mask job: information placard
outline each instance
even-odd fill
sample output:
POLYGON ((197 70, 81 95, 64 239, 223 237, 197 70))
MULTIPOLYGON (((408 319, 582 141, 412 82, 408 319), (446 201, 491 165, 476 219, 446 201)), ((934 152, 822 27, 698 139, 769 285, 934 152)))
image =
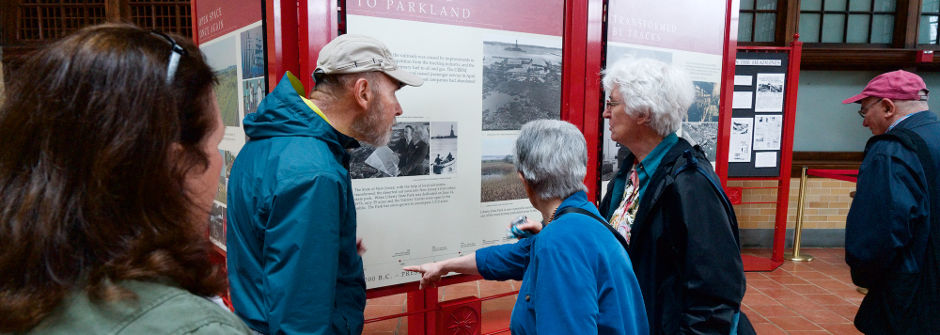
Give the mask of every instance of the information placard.
MULTIPOLYGON (((725 13, 727 2, 723 0, 683 1, 662 1, 654 3, 636 0, 610 0, 608 12, 607 48, 606 61, 608 65, 626 57, 651 58, 675 65, 688 73, 694 85, 695 99, 677 134, 695 145, 700 145, 713 165, 716 159, 722 55, 725 13)), ((609 122, 605 120, 601 167, 602 181, 607 182, 617 173, 621 156, 619 144, 610 139, 609 122)))
POLYGON ((265 74, 265 49, 262 24, 262 10, 263 2, 254 0, 194 0, 194 18, 197 22, 196 29, 196 38, 208 64, 216 74, 219 83, 214 87, 214 93, 217 100, 225 129, 224 137, 219 146, 219 152, 224 161, 219 180, 218 190, 210 216, 209 230, 210 240, 222 250, 226 250, 225 241, 227 218, 226 203, 228 178, 234 159, 246 141, 245 133, 241 122, 245 115, 255 112, 260 102, 267 92, 265 74))
POLYGON ((734 97, 732 115, 731 140, 729 147, 729 177, 774 177, 780 174, 780 155, 784 122, 786 75, 788 63, 788 54, 779 52, 748 52, 738 51, 735 69, 735 78, 746 76, 755 78, 753 84, 735 81, 734 97), (751 125, 751 139, 746 143, 735 140, 742 137, 737 133, 745 123, 751 125))
POLYGON ((520 215, 541 219, 529 202, 512 162, 512 150, 520 126, 531 119, 560 119, 562 44, 564 0, 547 0, 536 3, 523 1, 431 0, 420 1, 346 1, 346 32, 370 35, 386 43, 401 67, 426 79, 423 87, 406 87, 397 93, 404 112, 393 129, 392 140, 388 146, 378 148, 365 146, 354 151, 350 170, 357 209, 358 232, 369 250, 363 257, 368 289, 418 280, 419 275, 402 271, 402 266, 427 262, 468 254, 482 247, 516 241, 506 236, 510 219, 520 215))

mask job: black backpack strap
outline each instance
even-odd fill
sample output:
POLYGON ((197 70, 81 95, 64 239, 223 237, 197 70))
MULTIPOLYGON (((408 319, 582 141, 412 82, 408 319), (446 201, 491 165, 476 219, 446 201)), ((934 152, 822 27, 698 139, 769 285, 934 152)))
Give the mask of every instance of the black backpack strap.
POLYGON ((606 221, 593 213, 584 209, 576 207, 566 207, 559 210, 555 213, 554 218, 555 219, 565 214, 570 213, 576 213, 588 216, 594 219, 600 223, 604 226, 617 238, 618 242, 622 245, 625 250, 628 250, 628 245, 624 237, 610 226, 606 221))
POLYGON ((689 169, 693 169, 703 176, 708 180, 714 191, 718 194, 725 211, 732 223, 732 231, 736 242, 740 245, 740 241, 735 212, 729 199, 718 181, 713 178, 711 173, 707 171, 699 164, 694 152, 693 151, 695 148, 683 151, 683 155, 686 160, 685 164, 675 169, 672 175, 674 179, 682 172, 689 169))

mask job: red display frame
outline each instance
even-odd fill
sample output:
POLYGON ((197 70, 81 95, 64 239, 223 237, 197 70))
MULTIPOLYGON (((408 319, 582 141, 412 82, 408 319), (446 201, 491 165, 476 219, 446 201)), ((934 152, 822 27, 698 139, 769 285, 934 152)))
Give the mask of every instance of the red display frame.
MULTIPOLYGON (((777 195, 775 214, 775 221, 771 255, 769 258, 750 255, 742 255, 744 271, 771 271, 783 264, 783 256, 785 244, 790 185, 792 169, 792 158, 796 108, 798 94, 800 63, 802 44, 796 34, 794 40, 789 47, 736 47, 725 50, 724 63, 721 95, 730 98, 734 88, 734 68, 737 51, 760 52, 783 52, 789 54, 786 75, 783 122, 780 157, 780 169, 778 177, 728 177, 728 163, 732 101, 728 99, 722 99, 720 106, 719 140, 716 172, 722 181, 722 186, 727 189, 727 180, 745 181, 760 180, 777 181, 776 191, 777 195)), ((735 191, 726 191, 730 194, 740 194, 735 191)))
MULTIPOLYGON (((602 132, 601 110, 602 102, 600 76, 603 55, 606 0, 565 0, 565 17, 563 38, 561 118, 577 126, 585 135, 589 151, 588 172, 585 179, 590 199, 597 199, 600 183, 598 169, 602 132)), ((264 0, 264 15, 268 62, 268 86, 271 90, 287 71, 294 72, 308 89, 313 85, 310 74, 315 66, 317 52, 338 34, 344 21, 340 16, 344 13, 335 0, 315 0, 292 2, 281 0, 264 0)), ((419 290, 416 282, 367 290, 367 298, 373 298, 403 293, 408 293, 408 312, 366 321, 377 321, 404 316, 409 316, 409 334, 434 334, 438 328, 435 311, 440 309, 437 287, 419 290)), ((736 47, 738 1, 728 0, 726 6, 723 79, 721 97, 730 97, 734 86, 728 87, 729 78, 733 78, 736 47)), ((717 153, 718 172, 722 185, 726 185, 730 119, 730 99, 720 99, 721 111, 729 110, 721 115, 717 153)), ((442 279, 440 286, 482 279, 478 276, 459 275, 442 279)), ((792 141, 789 142, 788 152, 792 152, 792 141)), ((792 138, 792 126, 789 131, 792 138)))

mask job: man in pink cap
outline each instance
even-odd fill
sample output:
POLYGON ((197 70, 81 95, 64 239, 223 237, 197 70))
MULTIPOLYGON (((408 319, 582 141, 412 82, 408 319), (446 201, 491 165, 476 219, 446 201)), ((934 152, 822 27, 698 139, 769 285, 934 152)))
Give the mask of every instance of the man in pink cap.
POLYGON ((871 80, 861 93, 842 102, 860 104, 859 114, 863 119, 863 123, 874 135, 866 145, 865 156, 859 171, 856 195, 847 218, 846 231, 846 261, 850 267, 852 279, 855 284, 869 289, 855 318, 855 326, 865 334, 930 334, 940 330, 940 240, 940 182, 935 176, 940 167, 940 124, 936 115, 927 109, 928 90, 922 78, 910 72, 899 70, 882 74, 871 80))

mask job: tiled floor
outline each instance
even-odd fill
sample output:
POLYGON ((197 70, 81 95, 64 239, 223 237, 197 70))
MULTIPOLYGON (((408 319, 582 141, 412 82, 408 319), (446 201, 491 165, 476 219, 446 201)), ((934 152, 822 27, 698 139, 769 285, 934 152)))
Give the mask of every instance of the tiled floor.
MULTIPOLYGON (((743 309, 759 334, 859 334, 852 324, 852 320, 863 297, 850 282, 848 267, 844 264, 844 249, 804 249, 804 253, 815 256, 814 262, 802 263, 786 262, 774 272, 746 272, 748 287, 743 303, 743 309)), ((476 281, 441 287, 438 298, 443 301, 470 296, 484 297, 519 289, 519 282, 500 282, 476 281)), ((510 296, 482 302, 483 321, 482 330, 484 334, 508 327, 509 317, 516 297, 510 296)), ((370 299, 367 304, 365 314, 366 319, 406 312, 405 295, 400 294, 381 298, 370 299)), ((364 334, 407 334, 407 317, 365 324, 364 334)), ((748 250, 744 253, 769 256, 769 250, 748 250)))

